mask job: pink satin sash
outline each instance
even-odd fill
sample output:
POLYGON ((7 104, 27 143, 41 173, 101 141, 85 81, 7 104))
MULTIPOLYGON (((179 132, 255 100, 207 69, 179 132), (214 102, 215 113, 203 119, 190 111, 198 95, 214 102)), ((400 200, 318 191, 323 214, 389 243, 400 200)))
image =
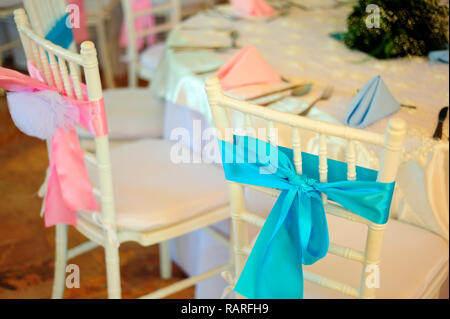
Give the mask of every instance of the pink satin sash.
MULTIPOLYGON (((50 161, 50 169, 44 206, 45 210, 45 223, 47 227, 61 223, 77 226, 77 211, 84 210, 94 211, 98 209, 84 161, 84 154, 80 146, 75 127, 67 129, 59 127, 51 140, 50 161)), ((103 98, 96 101, 88 101, 86 95, 83 101, 79 101, 63 95, 63 98, 79 109, 79 124, 98 137, 108 135, 103 98)), ((46 90, 58 91, 37 79, 42 78, 37 69, 31 65, 30 72, 35 78, 23 74, 6 68, 0 68, 0 87, 12 92, 34 92, 46 90)))

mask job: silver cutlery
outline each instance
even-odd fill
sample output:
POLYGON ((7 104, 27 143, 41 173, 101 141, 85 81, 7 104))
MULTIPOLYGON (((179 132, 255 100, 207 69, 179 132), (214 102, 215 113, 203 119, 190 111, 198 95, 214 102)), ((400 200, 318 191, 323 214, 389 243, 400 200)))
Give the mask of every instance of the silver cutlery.
POLYGON ((435 131, 433 137, 433 139, 438 140, 442 139, 443 124, 446 119, 449 107, 448 106, 441 109, 438 116, 438 123, 435 131))
POLYGON ((234 21, 238 21, 243 20, 243 18, 235 15, 226 13, 218 9, 212 8, 205 13, 208 15, 213 15, 218 16, 234 21))
POLYGON ((289 6, 298 8, 306 11, 307 10, 309 9, 305 6, 299 3, 292 1, 286 1, 286 2, 289 6))
MULTIPOLYGON (((239 46, 237 44, 237 40, 239 39, 240 35, 238 31, 236 30, 219 30, 221 31, 229 33, 231 43, 230 45, 220 46, 211 46, 207 45, 203 46, 192 45, 194 46, 187 45, 179 46, 175 45, 170 47, 172 49, 176 52, 184 51, 189 50, 213 50, 217 52, 223 52, 227 51, 231 49, 239 49, 239 46)), ((202 30, 199 28, 191 28, 191 30, 202 30)))
POLYGON ((309 83, 302 83, 298 84, 293 83, 295 84, 290 84, 290 85, 281 89, 279 89, 263 93, 256 96, 250 97, 252 98, 247 99, 247 101, 252 101, 275 94, 282 93, 291 90, 296 90, 301 88, 305 88, 308 84, 309 83))
POLYGON ((220 68, 220 67, 218 68, 216 67, 211 69, 205 70, 203 70, 194 72, 194 74, 199 75, 204 75, 206 74, 215 72, 219 70, 220 68))
MULTIPOLYGON (((311 89, 313 84, 309 83, 307 85, 299 87, 298 88, 293 90, 290 96, 298 97, 301 96, 306 95, 311 89)), ((267 106, 273 104, 282 100, 289 96, 282 96, 278 98, 269 102, 260 104, 259 105, 263 106, 267 106)))
POLYGON ((332 96, 334 88, 332 87, 334 86, 327 86, 319 97, 310 104, 305 110, 298 114, 298 115, 303 116, 307 116, 316 103, 317 103, 322 100, 327 100, 332 96))
POLYGON ((175 52, 187 51, 196 50, 223 50, 230 47, 226 46, 206 46, 208 45, 202 46, 204 45, 200 46, 195 45, 191 46, 187 45, 183 46, 170 46, 170 50, 171 49, 175 52))
POLYGON ((400 105, 401 107, 406 108, 413 109, 417 109, 417 107, 413 105, 401 104, 400 105))
POLYGON ((234 30, 230 31, 231 45, 220 49, 216 49, 215 51, 221 53, 219 52, 224 52, 233 49, 239 49, 239 47, 237 44, 237 40, 238 40, 240 35, 238 31, 234 30))

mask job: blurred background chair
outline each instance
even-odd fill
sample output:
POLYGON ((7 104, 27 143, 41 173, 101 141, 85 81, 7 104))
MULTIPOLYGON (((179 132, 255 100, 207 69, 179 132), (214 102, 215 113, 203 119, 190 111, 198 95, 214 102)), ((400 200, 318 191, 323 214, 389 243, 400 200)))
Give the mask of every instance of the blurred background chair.
POLYGON ((130 87, 136 87, 138 78, 151 81, 152 75, 156 69, 163 54, 165 49, 165 35, 184 18, 211 7, 214 5, 215 1, 211 0, 158 0, 154 1, 146 0, 150 5, 147 8, 144 4, 143 9, 137 9, 135 0, 130 1, 122 0, 122 5, 128 41, 127 52, 125 60, 128 64, 128 78, 130 87), (136 29, 138 24, 137 20, 150 15, 151 15, 155 25, 149 25, 145 28, 136 29), (143 49, 139 43, 145 43, 149 36, 153 36, 154 43, 148 43, 143 49))
POLYGON ((12 27, 12 21, 13 11, 19 7, 20 7, 22 0, 6 0, 1 2, 0 3, 0 25, 2 26, 0 30, 0 67, 3 63, 4 55, 8 52, 17 47, 20 46, 20 40, 16 32, 15 28, 10 28, 10 23, 12 27))
POLYGON ((113 64, 116 60, 117 37, 114 31, 116 23, 114 13, 115 8, 119 5, 120 0, 93 0, 89 1, 84 1, 86 12, 86 22, 87 26, 95 30, 95 37, 98 42, 98 46, 101 59, 105 61, 104 73, 105 81, 107 85, 107 88, 111 88, 115 87, 113 64))
POLYGON ((159 38, 159 35, 167 33, 180 22, 180 0, 170 0, 154 2, 147 2, 151 5, 143 5, 141 10, 138 5, 138 2, 122 0, 122 4, 127 38, 127 52, 126 61, 128 64, 128 86, 133 88, 137 86, 137 80, 140 78, 151 81, 152 75, 156 69, 163 54, 165 49, 165 42, 159 38), (153 22, 145 23, 139 23, 138 19, 146 19, 152 19, 153 22), (153 43, 148 43, 151 38, 153 43), (145 47, 144 43, 148 46, 145 47))

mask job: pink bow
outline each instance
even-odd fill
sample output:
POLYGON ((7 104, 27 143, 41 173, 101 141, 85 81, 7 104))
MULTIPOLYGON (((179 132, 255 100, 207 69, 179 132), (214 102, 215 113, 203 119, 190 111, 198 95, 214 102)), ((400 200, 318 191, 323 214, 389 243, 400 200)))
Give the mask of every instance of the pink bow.
MULTIPOLYGON (((134 22, 135 24, 135 29, 136 33, 143 31, 152 27, 155 25, 155 19, 153 15, 149 14, 136 18, 134 22)), ((136 13, 148 9, 152 7, 152 0, 132 0, 132 9, 134 13, 136 13)), ((126 28, 125 23, 123 23, 121 33, 120 44, 123 48, 128 46, 128 41, 127 32, 126 28)), ((153 45, 156 41, 156 34, 150 34, 147 38, 147 45, 153 45)), ((136 39, 136 45, 140 51, 144 46, 144 40, 145 39, 141 38, 136 39)))
MULTIPOLYGON (((98 209, 84 161, 84 154, 80 146, 75 127, 66 128, 58 127, 51 140, 50 163, 47 190, 44 202, 45 212, 45 223, 47 227, 60 223, 64 223, 76 226, 77 222, 77 211, 84 210, 94 211, 98 209)), ((88 101, 86 95, 82 102, 63 95, 63 99, 79 109, 79 123, 96 136, 103 136, 107 135, 106 119, 103 99, 96 101, 88 101)), ((10 69, 0 68, 0 87, 9 91, 18 92, 58 91, 38 80, 41 76, 35 67, 30 66, 30 72, 36 79, 10 69)))

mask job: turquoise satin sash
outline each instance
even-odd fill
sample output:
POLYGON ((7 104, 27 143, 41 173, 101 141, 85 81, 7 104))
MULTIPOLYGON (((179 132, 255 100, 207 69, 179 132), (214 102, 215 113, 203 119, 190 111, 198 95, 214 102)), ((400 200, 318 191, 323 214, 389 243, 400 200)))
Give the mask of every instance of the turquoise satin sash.
POLYGON ((72 29, 67 26, 66 22, 68 18, 68 14, 66 14, 59 20, 58 20, 54 27, 48 33, 45 38, 55 44, 67 49, 69 48, 74 39, 72 29))
POLYGON ((219 140, 226 179, 230 181, 258 186, 276 188, 282 191, 263 226, 234 290, 247 298, 275 299, 282 298, 294 299, 303 297, 303 277, 302 264, 310 265, 327 255, 329 243, 327 224, 321 194, 327 195, 329 199, 338 203, 347 209, 375 223, 382 224, 387 222, 395 183, 382 183, 376 181, 377 175, 376 171, 356 166, 357 181, 347 181, 347 163, 328 159, 328 183, 320 183, 318 170, 319 160, 318 156, 302 153, 302 175, 297 174, 293 163, 293 149, 278 147, 252 137, 234 136, 234 144, 219 140))

